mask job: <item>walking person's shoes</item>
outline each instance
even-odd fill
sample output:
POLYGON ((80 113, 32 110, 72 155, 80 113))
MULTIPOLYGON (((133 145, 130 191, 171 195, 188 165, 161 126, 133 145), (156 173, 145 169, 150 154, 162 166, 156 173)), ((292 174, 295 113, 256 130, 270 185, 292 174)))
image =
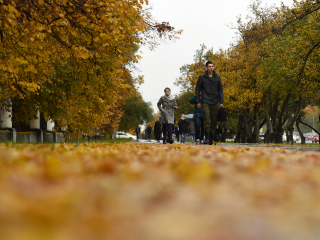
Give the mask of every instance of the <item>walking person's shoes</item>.
POLYGON ((200 140, 200 145, 203 145, 204 143, 204 141, 202 140, 200 140))
POLYGON ((212 133, 210 133, 209 141, 209 145, 216 145, 216 143, 214 141, 214 134, 212 133))
POLYGON ((200 139, 197 139, 195 143, 196 145, 200 145, 200 139))
POLYGON ((207 132, 205 132, 205 138, 204 145, 208 145, 210 140, 209 139, 209 133, 207 132))

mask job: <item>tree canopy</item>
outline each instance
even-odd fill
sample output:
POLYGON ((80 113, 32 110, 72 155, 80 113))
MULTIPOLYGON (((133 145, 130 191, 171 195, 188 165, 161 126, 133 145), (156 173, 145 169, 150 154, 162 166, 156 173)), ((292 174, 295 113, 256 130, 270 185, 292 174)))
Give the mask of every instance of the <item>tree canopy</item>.
POLYGON ((59 126, 63 126, 76 137, 85 133, 90 134, 91 128, 98 128, 111 123, 117 108, 124 104, 127 99, 137 94, 136 84, 139 79, 132 78, 131 69, 141 58, 136 52, 141 45, 147 45, 151 48, 155 47, 161 39, 174 39, 182 31, 177 31, 167 22, 158 23, 152 19, 152 15, 145 8, 149 1, 141 0, 106 0, 57 0, 53 1, 41 0, 34 1, 8 0, 1 0, 0 8, 0 92, 3 105, 23 106, 20 111, 14 113, 14 121, 27 121, 33 118, 38 110, 44 113, 46 117, 57 121, 59 126), (10 98, 12 101, 3 101, 10 98))
POLYGON ((200 50, 197 50, 194 59, 194 63, 185 65, 181 69, 181 75, 175 83, 186 92, 193 91, 199 75, 205 71, 205 61, 210 60, 214 63, 215 69, 221 77, 224 86, 225 106, 230 109, 239 112, 237 141, 250 142, 259 142, 259 129, 266 123, 267 129, 265 141, 282 142, 283 130, 289 134, 288 141, 293 141, 292 134, 294 125, 301 122, 302 110, 309 103, 317 104, 319 98, 320 78, 319 54, 320 48, 319 38, 320 10, 320 1, 304 1, 294 1, 292 8, 283 5, 279 8, 273 7, 262 7, 261 2, 257 1, 250 6, 251 14, 245 22, 239 17, 236 25, 232 26, 237 32, 237 37, 228 50, 214 52, 212 48, 206 51, 206 46, 202 45, 200 50))

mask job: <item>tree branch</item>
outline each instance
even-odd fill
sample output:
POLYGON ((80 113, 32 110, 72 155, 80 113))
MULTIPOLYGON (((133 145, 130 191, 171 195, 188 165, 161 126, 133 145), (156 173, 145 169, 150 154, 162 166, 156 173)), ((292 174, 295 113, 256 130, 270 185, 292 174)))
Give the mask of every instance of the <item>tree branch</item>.
POLYGON ((320 46, 320 42, 319 42, 313 46, 312 49, 311 48, 306 56, 302 69, 301 69, 299 74, 298 77, 299 75, 298 82, 302 81, 301 80, 302 76, 304 70, 309 57, 313 51, 316 47, 320 46))
POLYGON ((320 133, 314 128, 308 124, 301 121, 301 119, 298 119, 297 121, 302 124, 310 128, 314 131, 320 136, 320 133))
POLYGON ((284 102, 280 113, 278 119, 278 130, 281 131, 282 125, 282 118, 286 107, 291 97, 291 94, 288 94, 284 102))
POLYGON ((243 110, 246 115, 249 119, 255 123, 256 123, 256 119, 255 121, 245 110, 243 110))

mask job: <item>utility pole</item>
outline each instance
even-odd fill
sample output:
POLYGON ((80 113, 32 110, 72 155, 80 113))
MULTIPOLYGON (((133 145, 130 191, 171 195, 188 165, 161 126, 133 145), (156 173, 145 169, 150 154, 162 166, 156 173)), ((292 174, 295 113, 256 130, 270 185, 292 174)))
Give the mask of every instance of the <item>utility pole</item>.
POLYGON ((313 129, 314 127, 314 105, 313 107, 313 129))

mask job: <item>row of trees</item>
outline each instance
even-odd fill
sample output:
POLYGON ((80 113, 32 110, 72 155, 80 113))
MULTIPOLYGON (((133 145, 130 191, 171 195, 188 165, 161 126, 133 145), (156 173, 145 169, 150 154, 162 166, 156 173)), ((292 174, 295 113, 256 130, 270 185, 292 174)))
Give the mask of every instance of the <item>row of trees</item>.
POLYGON ((13 110, 13 121, 26 123, 35 117, 37 111, 41 111, 45 116, 57 122, 76 138, 85 133, 91 135, 93 127, 110 131, 117 128, 125 109, 121 108, 129 98, 138 103, 142 99, 136 87, 143 82, 141 77, 133 78, 131 71, 141 57, 136 53, 141 45, 147 45, 151 48, 155 47, 161 39, 174 39, 182 31, 176 31, 167 22, 159 23, 155 22, 146 8, 148 1, 142 0, 36 0, 0 0, 0 96, 2 106, 13 110))
POLYGON ((292 8, 283 5, 279 8, 262 6, 260 0, 250 6, 252 16, 248 17, 246 22, 239 18, 236 25, 231 27, 237 30, 237 37, 228 50, 215 52, 211 49, 207 51, 204 45, 195 53, 194 63, 185 65, 181 69, 181 75, 175 83, 183 89, 180 98, 193 92, 199 75, 205 71, 204 65, 207 60, 213 61, 217 72, 221 75, 223 81, 225 98, 225 106, 230 112, 229 116, 236 116, 238 121, 231 121, 231 126, 237 133, 236 142, 259 142, 259 130, 266 124, 265 142, 272 142, 281 143, 283 131, 287 132, 289 144, 293 142, 293 126, 296 125, 301 136, 303 135, 299 126, 304 123, 301 119, 304 113, 302 109, 308 105, 320 105, 319 91, 320 83, 320 63, 319 58, 320 48, 320 1, 312 0, 294 1, 292 8))

